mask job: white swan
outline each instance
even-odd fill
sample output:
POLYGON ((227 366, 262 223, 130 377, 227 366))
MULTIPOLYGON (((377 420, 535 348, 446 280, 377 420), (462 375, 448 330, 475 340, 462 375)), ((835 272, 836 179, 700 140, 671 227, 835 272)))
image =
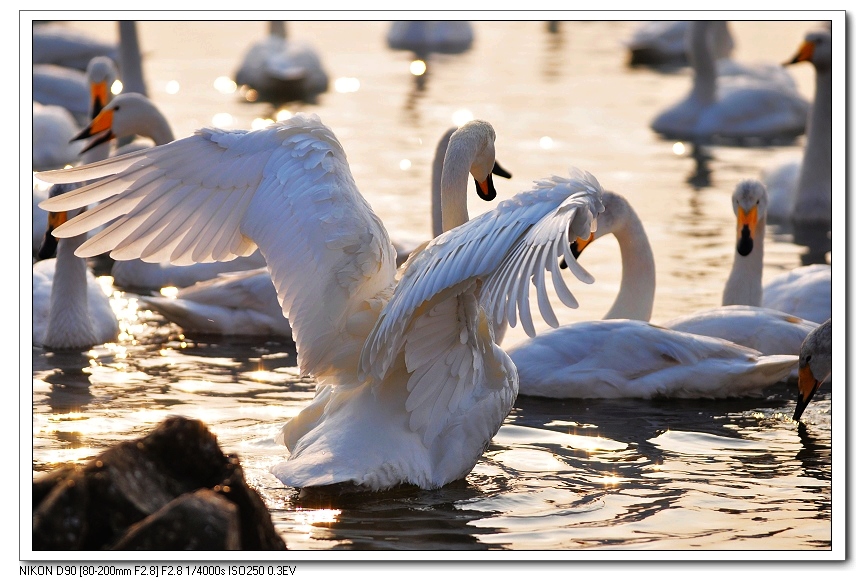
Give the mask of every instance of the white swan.
POLYGON ((747 143, 752 140, 766 142, 791 140, 804 132, 809 105, 789 84, 774 80, 766 81, 743 75, 719 76, 716 63, 710 47, 713 23, 706 21, 694 21, 689 29, 689 49, 693 70, 693 87, 684 99, 661 112, 651 123, 651 128, 665 138, 686 140, 701 143, 717 141, 747 143))
POLYGON ((802 159, 763 171, 761 177, 769 192, 769 205, 768 218, 772 221, 823 222, 831 223, 831 125, 832 60, 831 31, 821 30, 808 33, 798 52, 787 65, 807 61, 812 63, 816 72, 814 101, 808 117, 805 148, 802 159))
MULTIPOLYGON (((188 333, 197 333, 240 336, 265 336, 270 335, 291 338, 291 328, 283 313, 267 267, 257 269, 232 273, 225 273, 180 289, 175 297, 142 296, 139 301, 141 305, 156 311, 188 333)), ((433 237, 442 233, 441 198, 441 179, 446 151, 450 138, 458 128, 454 127, 447 130, 438 143, 433 162, 432 198, 433 216, 433 237)), ((397 265, 401 265, 419 245, 394 243, 397 254, 397 265)), ((494 166, 493 174, 503 175, 502 171, 494 166)), ((497 338, 504 333, 497 329, 497 338)))
POLYGON ((756 351, 718 338, 675 331, 640 321, 615 319, 611 320, 581 322, 554 329, 527 340, 507 351, 519 371, 521 395, 555 398, 650 398, 659 397, 682 398, 712 398, 757 395, 762 389, 784 380, 796 366, 796 355, 763 355, 756 351))
POLYGON ((451 169, 442 179, 444 233, 412 257, 397 275, 394 249, 382 224, 356 189, 344 151, 332 132, 314 116, 300 115, 253 132, 201 129, 192 136, 156 148, 84 167, 39 175, 47 181, 71 181, 110 176, 96 184, 44 203, 51 210, 69 209, 102 200, 99 205, 55 232, 67 236, 118 219, 79 248, 80 256, 111 250, 113 258, 171 259, 179 263, 226 260, 261 249, 296 339, 300 372, 313 375, 320 386, 311 404, 286 424, 278 438, 289 448, 289 459, 272 470, 286 485, 304 487, 345 483, 378 490, 405 483, 433 489, 465 476, 474 466, 507 415, 517 394, 517 369, 493 340, 490 325, 504 317, 532 332, 528 285, 535 284, 541 315, 555 323, 543 280, 532 275, 550 269, 558 295, 568 306, 577 304, 560 275, 557 262, 563 253, 572 272, 586 282, 592 279, 566 251, 571 238, 586 238, 601 207, 599 183, 590 175, 572 169, 572 179, 550 178, 467 223, 466 176, 471 173, 484 197, 493 198, 494 132, 487 122, 471 121, 452 136, 445 163, 451 169))
POLYGON ((32 85, 33 93, 32 97, 34 101, 44 105, 54 105, 66 108, 73 116, 78 123, 85 123, 89 120, 90 104, 89 89, 85 73, 80 70, 48 64, 35 64, 33 68, 32 85))
POLYGON ((391 23, 387 33, 387 44, 390 49, 411 51, 422 57, 432 53, 453 54, 463 53, 471 48, 474 40, 474 31, 471 23, 464 21, 396 21, 391 23))
POLYGON ((75 162, 80 153, 82 148, 80 144, 70 142, 79 130, 78 124, 71 112, 64 107, 57 105, 42 105, 34 100, 33 104, 32 133, 32 167, 36 171, 58 168, 75 162))
POLYGON ((96 279, 88 268, 85 259, 75 256, 75 249, 87 239, 86 233, 75 237, 56 241, 50 232, 67 220, 67 212, 50 213, 47 228, 45 254, 53 254, 56 248, 56 258, 46 258, 33 264, 33 345, 56 349, 84 349, 116 340, 119 332, 118 320, 111 307, 109 299, 96 279))
MULTIPOLYGON (((174 140, 173 132, 166 118, 148 98, 136 93, 121 93, 112 100, 88 126, 78 133, 77 139, 90 139, 84 150, 128 136, 139 136, 152 140, 155 145, 164 145, 174 140)), ((264 258, 258 251, 249 256, 240 257, 233 261, 187 265, 173 265, 168 262, 150 263, 139 260, 116 261, 110 270, 116 286, 137 291, 154 290, 169 286, 186 287, 201 281, 211 279, 220 273, 247 270, 263 267, 265 263, 264 258)), ((140 147, 136 145, 133 151, 140 147)))
POLYGON ((764 285, 762 306, 779 310, 816 323, 821 323, 831 318, 832 308, 831 285, 831 266, 826 264, 815 264, 795 268, 774 278, 764 285))
POLYGON ((34 24, 32 34, 33 64, 51 64, 85 70, 91 59, 96 56, 105 56, 117 61, 118 51, 116 44, 101 41, 92 38, 83 33, 59 26, 55 24, 34 24))
POLYGON ((798 383, 799 395, 793 417, 796 421, 800 420, 802 414, 820 386, 824 383, 831 382, 832 360, 832 334, 831 319, 828 319, 808 335, 802 345, 798 365, 799 379, 798 383))
MULTIPOLYGON (((625 44, 629 52, 629 65, 634 66, 638 65, 661 66, 673 66, 682 67, 688 65, 688 57, 686 41, 687 30, 689 25, 688 21, 650 21, 642 24, 637 27, 625 44)), ((718 59, 729 57, 735 45, 734 40, 725 21, 721 21, 716 32, 711 39, 714 54, 718 59)))
POLYGON ((312 100, 319 94, 327 90, 329 78, 316 51, 308 44, 288 39, 286 23, 282 21, 270 21, 267 37, 249 47, 235 73, 235 81, 239 87, 255 90, 259 97, 271 100, 312 100))

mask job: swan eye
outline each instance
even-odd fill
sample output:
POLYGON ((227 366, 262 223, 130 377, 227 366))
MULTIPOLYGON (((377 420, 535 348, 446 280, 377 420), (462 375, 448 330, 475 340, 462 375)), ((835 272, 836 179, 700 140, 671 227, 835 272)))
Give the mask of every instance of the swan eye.
POLYGON ((805 359, 806 363, 810 363, 811 359, 812 359, 812 355, 809 354, 805 359))

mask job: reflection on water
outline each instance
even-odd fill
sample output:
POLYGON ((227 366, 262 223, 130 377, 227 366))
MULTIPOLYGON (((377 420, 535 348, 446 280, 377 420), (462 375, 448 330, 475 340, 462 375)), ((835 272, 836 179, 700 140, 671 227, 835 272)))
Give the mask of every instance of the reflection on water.
MULTIPOLYGON (((521 397, 478 465, 465 479, 433 492, 407 488, 377 494, 340 491, 308 495, 284 487, 268 471, 286 452, 272 436, 313 397, 314 385, 299 373, 293 343, 273 340, 244 341, 191 335, 138 307, 134 294, 115 290, 112 298, 123 332, 118 342, 78 354, 33 350, 33 472, 45 472, 63 461, 82 462, 117 442, 142 435, 169 415, 180 414, 205 420, 226 451, 239 454, 248 481, 264 498, 278 530, 291 549, 461 550, 504 549, 798 550, 830 548, 832 389, 820 388, 800 424, 789 419, 796 402, 795 386, 782 384, 755 398, 712 400, 551 400, 521 397)), ((655 256, 658 284, 653 320, 660 322, 695 309, 717 306, 732 260, 733 220, 729 202, 735 183, 801 146, 693 149, 658 140, 647 127, 653 115, 691 84, 687 71, 663 73, 626 67, 622 44, 635 22, 480 22, 472 49, 461 55, 428 55, 423 74, 411 73, 412 54, 387 50, 385 22, 297 22, 298 34, 314 37, 335 83, 315 104, 247 103, 213 83, 231 72, 244 48, 260 37, 260 22, 185 23, 180 35, 176 23, 143 22, 140 29, 149 87, 180 137, 224 113, 232 127, 247 128, 290 111, 315 112, 333 128, 347 152, 357 184, 394 237, 423 238, 429 231, 429 169, 436 141, 457 116, 489 119, 496 126, 498 158, 515 176, 499 190, 503 199, 530 187, 533 180, 577 166, 590 170, 608 188, 627 196, 644 222, 655 256), (225 39, 225 46, 187 42, 200 35, 225 39), (158 89, 179 78, 175 92, 158 89)), ((601 240, 580 260, 598 281, 593 285, 570 285, 582 306, 574 312, 552 300, 562 324, 602 317, 618 289, 621 262, 613 241, 601 240)), ((825 230, 806 240, 804 233, 774 225, 768 229, 766 279, 808 260, 824 261, 832 243, 825 230)), ((767 35, 762 23, 736 23, 742 57, 787 58, 811 22, 784 23, 767 35)), ((112 23, 92 22, 74 26, 111 38, 112 23)), ((802 94, 810 94, 811 70, 794 70, 802 94)), ((504 347, 524 339, 521 330, 510 330, 504 347)), ((490 208, 473 199, 468 207, 472 216, 490 208)))

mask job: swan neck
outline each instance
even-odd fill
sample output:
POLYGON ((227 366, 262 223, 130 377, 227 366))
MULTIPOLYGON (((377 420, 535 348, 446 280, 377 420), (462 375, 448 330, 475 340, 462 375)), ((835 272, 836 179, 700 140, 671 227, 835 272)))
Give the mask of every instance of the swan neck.
POLYGON ((89 312, 87 292, 87 265, 85 259, 75 256, 74 250, 87 239, 87 235, 83 234, 76 237, 58 240, 57 255, 50 302, 49 319, 44 342, 48 346, 58 348, 97 344, 89 312))
POLYGON ((445 156, 441 182, 441 206, 442 230, 447 231, 462 225, 469 220, 467 205, 467 182, 475 152, 464 142, 455 143, 451 140, 445 156))
POLYGON ((436 237, 443 232, 442 221, 442 177, 445 157, 450 138, 456 129, 454 128, 447 132, 440 140, 437 146, 432 166, 431 202, 432 224, 433 237, 436 237))
POLYGON ((807 124, 806 143, 798 182, 796 187, 794 215, 827 220, 831 218, 831 138, 831 114, 832 84, 831 67, 817 71, 814 101, 809 112, 807 124))
POLYGON ((287 29, 286 25, 284 21, 269 21, 269 35, 284 39, 288 38, 287 37, 287 29))
POLYGON ((722 306, 733 305, 762 306, 762 285, 764 250, 764 240, 766 223, 764 219, 757 222, 753 239, 753 250, 746 256, 742 256, 738 251, 734 252, 734 257, 732 269, 724 288, 722 299, 722 306))
POLYGON ((624 226, 613 232, 619 244, 622 260, 622 274, 620 290, 605 319, 629 319, 647 321, 651 320, 656 283, 653 253, 645 229, 635 213, 628 205, 629 213, 624 221, 624 226))
POLYGON ((689 31, 688 44, 688 55, 693 71, 693 78, 692 97, 700 102, 711 102, 715 101, 716 85, 716 68, 715 57, 712 52, 710 38, 712 34, 711 30, 703 25, 696 26, 692 25, 692 30, 689 31))
POLYGON ((123 83, 123 91, 139 93, 143 95, 148 95, 142 68, 142 60, 135 21, 118 21, 120 42, 119 53, 119 60, 120 76, 123 83))

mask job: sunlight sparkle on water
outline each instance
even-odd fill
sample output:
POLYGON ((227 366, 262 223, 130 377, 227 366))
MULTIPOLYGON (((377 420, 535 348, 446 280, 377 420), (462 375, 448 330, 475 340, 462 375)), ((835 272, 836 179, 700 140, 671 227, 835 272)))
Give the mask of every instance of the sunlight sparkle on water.
POLYGON ((410 63, 409 70, 412 75, 419 76, 423 75, 426 71, 426 63, 422 60, 415 60, 410 63))
POLYGON ((213 83, 213 87, 220 93, 225 94, 231 94, 235 92, 237 88, 235 81, 225 76, 220 76, 215 79, 213 83))
POLYGON ((123 86, 122 82, 119 80, 115 80, 111 87, 110 86, 110 91, 114 96, 118 95, 122 92, 123 86))
POLYGON ((280 109, 276 115, 276 121, 282 121, 288 119, 295 114, 289 110, 285 109, 280 109))
POLYGON ((547 150, 551 149, 554 145, 553 139, 548 136, 540 137, 539 144, 540 148, 547 150))
POLYGON ((685 152, 685 145, 681 142, 677 142, 672 145, 672 150, 675 155, 683 155, 685 152))
POLYGON ((338 93, 346 93, 357 92, 360 86, 360 82, 358 78, 344 77, 335 79, 334 84, 334 90, 338 93))
POLYGON ((261 129, 273 123, 274 119, 264 118, 255 118, 251 123, 251 129, 256 130, 261 129))
POLYGON ((172 95, 177 94, 180 90, 180 86, 179 82, 175 80, 172 80, 165 84, 165 92, 172 95))
POLYGON ((411 161, 407 159, 404 159, 399 162, 399 166, 401 170, 406 171, 410 169, 412 165, 411 161))
POLYGON ((179 291, 178 287, 170 286, 160 288, 160 294, 165 297, 170 298, 176 298, 179 291))
POLYGON ((459 127, 463 125, 467 122, 474 119, 474 116, 472 112, 466 109, 459 109, 452 114, 452 119, 453 123, 459 127))
POLYGON ((333 523, 337 522, 337 517, 341 514, 341 510, 335 509, 317 509, 313 510, 297 511, 298 519, 300 526, 300 530, 308 534, 312 532, 314 525, 321 524, 333 523))
POLYGON ((216 113, 212 118, 212 124, 217 127, 224 128, 229 126, 234 123, 234 118, 231 114, 227 113, 216 113))

